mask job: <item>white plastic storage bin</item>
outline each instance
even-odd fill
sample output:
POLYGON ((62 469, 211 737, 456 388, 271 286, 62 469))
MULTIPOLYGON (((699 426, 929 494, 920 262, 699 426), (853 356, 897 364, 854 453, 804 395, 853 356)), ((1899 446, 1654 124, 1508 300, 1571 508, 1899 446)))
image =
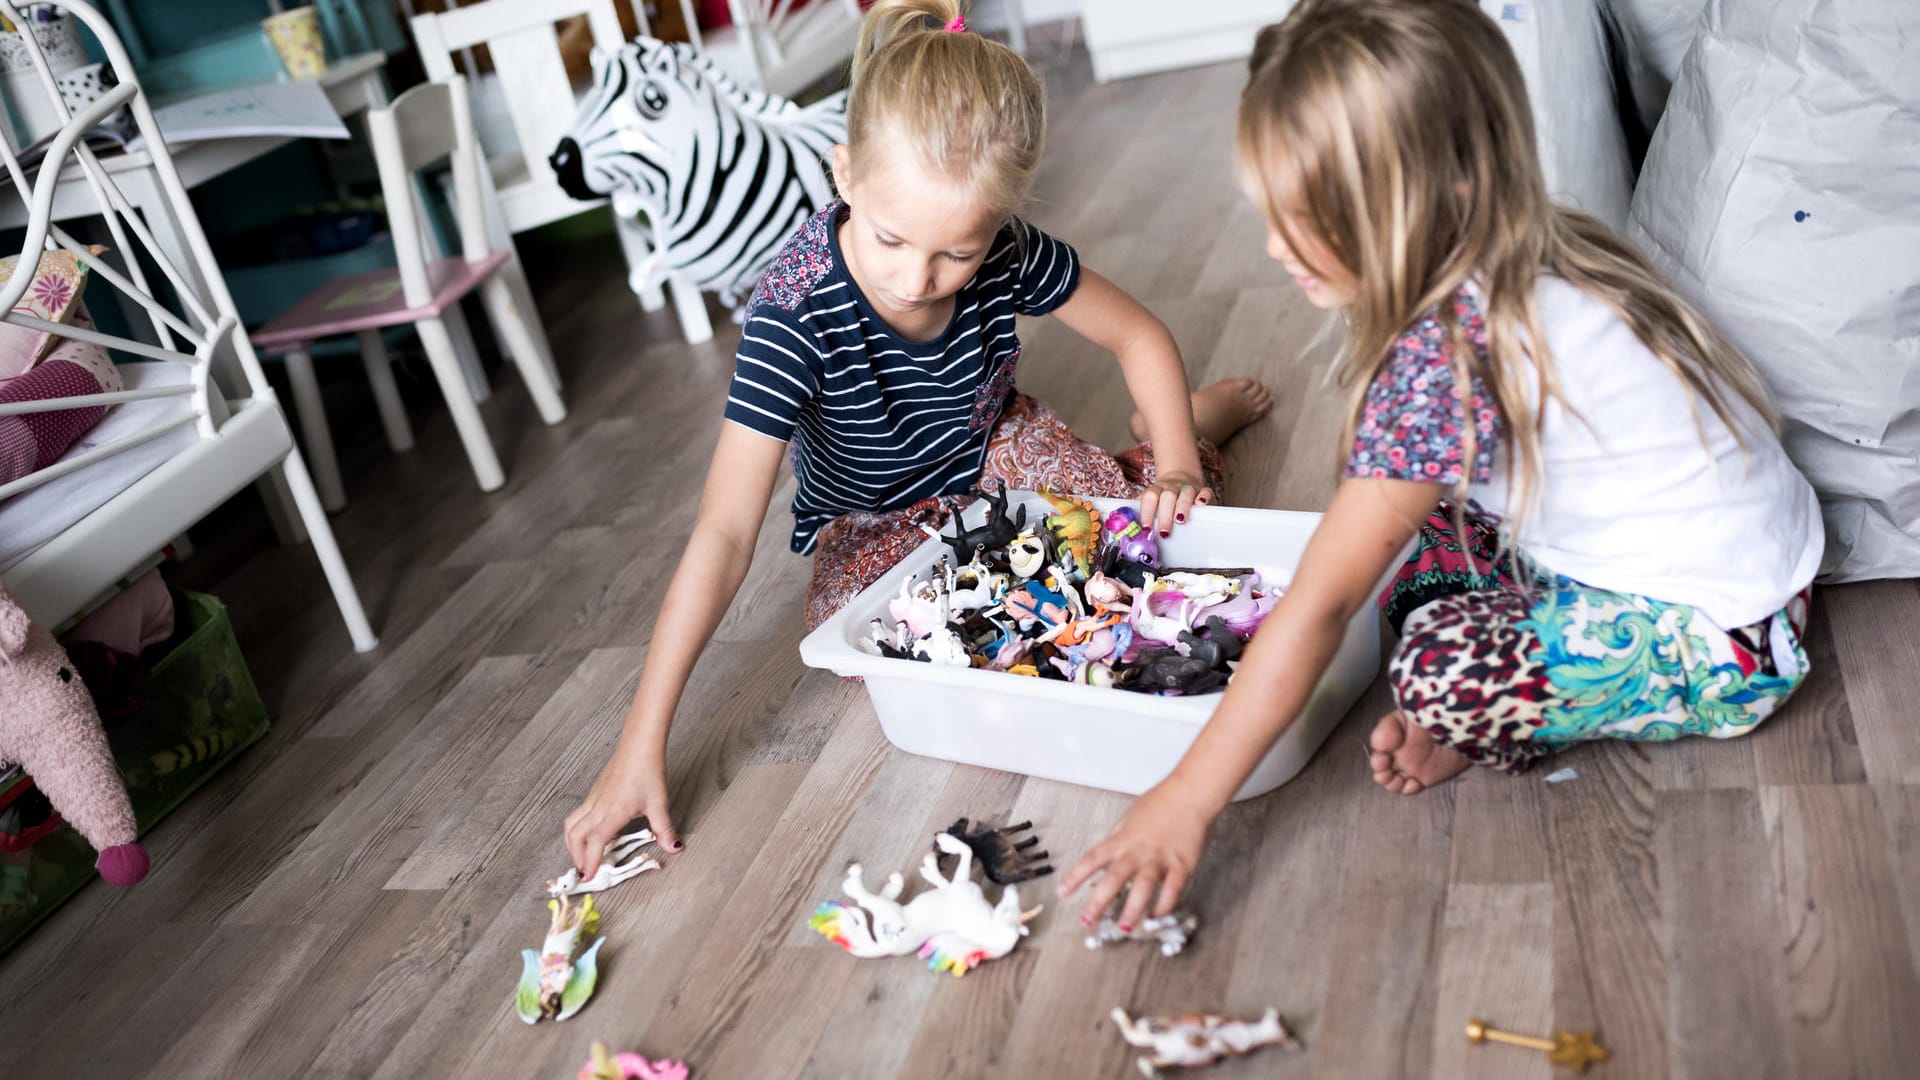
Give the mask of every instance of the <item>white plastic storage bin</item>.
MULTIPOLYGON (((802 641, 800 654, 807 665, 863 678, 884 733, 895 746, 911 753, 1133 794, 1147 790, 1170 772, 1224 696, 1167 697, 870 655, 854 644, 899 594, 904 578, 927 578, 944 545, 932 538, 802 641)), ((1267 585, 1287 585, 1321 514, 1199 505, 1160 545, 1163 566, 1254 567, 1267 585)), ((1350 623, 1340 648, 1305 711, 1280 738, 1235 797, 1242 800, 1267 793, 1295 776, 1376 676, 1380 665, 1380 641, 1376 611, 1370 603, 1350 623)), ((1026 503, 1030 522, 1051 509, 1036 494, 1015 491, 1009 509, 1026 503)), ((967 510, 968 523, 982 522, 988 505, 982 500, 967 510)), ((1102 515, 1123 503, 1118 500, 1092 499, 1102 515)))

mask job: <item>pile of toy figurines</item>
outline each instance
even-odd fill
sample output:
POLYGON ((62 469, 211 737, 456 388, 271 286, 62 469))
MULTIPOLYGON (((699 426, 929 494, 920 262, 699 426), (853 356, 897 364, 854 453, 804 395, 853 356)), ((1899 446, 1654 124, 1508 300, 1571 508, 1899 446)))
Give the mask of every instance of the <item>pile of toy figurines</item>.
POLYGON ((1162 567, 1156 536, 1131 505, 1101 516, 1087 500, 1041 491, 1055 512, 1029 524, 1025 504, 1009 518, 1005 490, 984 499, 988 514, 980 527, 968 528, 956 513, 951 536, 925 529, 948 546, 926 579, 908 578, 889 606, 892 625, 876 617, 859 645, 871 654, 1152 693, 1191 695, 1223 689, 1247 641, 1277 601, 1280 590, 1264 587, 1252 569, 1187 569, 1162 567))

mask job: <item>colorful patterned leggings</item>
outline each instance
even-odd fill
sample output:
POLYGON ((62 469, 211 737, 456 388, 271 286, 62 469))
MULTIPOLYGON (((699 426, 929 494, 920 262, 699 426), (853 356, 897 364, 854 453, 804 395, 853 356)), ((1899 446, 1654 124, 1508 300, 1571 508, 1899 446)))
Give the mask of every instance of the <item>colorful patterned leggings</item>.
POLYGON ((1498 563, 1497 533, 1487 521, 1469 515, 1462 539, 1445 504, 1421 526, 1418 548, 1380 597, 1381 611, 1402 638, 1389 664, 1389 680, 1398 705, 1409 721, 1476 763, 1518 773, 1542 756, 1579 741, 1606 737, 1658 741, 1693 735, 1723 738, 1746 734, 1782 704, 1805 678, 1809 666, 1801 643, 1811 590, 1801 592, 1781 611, 1750 626, 1724 631, 1695 608, 1590 587, 1536 568, 1525 585, 1513 575, 1511 559, 1498 563))
MULTIPOLYGON (((992 430, 980 482, 1033 491, 1046 484, 1059 492, 1098 497, 1131 498, 1154 481, 1156 467, 1150 440, 1117 456, 1077 438, 1051 408, 1024 393, 1013 394, 992 430)), ((820 531, 805 607, 806 623, 809 631, 825 621, 927 539, 919 525, 941 530, 955 510, 971 505, 976 496, 962 495, 925 499, 903 510, 873 513, 852 512, 836 518, 820 531)), ((1199 445, 1202 468, 1217 503, 1222 497, 1224 465, 1217 449, 1203 440, 1199 445)))

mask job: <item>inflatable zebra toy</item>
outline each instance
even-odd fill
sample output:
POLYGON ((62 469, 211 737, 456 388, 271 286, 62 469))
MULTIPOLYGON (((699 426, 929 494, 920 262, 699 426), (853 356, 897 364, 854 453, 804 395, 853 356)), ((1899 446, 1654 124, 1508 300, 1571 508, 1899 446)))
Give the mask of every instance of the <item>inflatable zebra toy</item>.
POLYGON ((760 275, 795 229, 829 202, 833 195, 825 163, 832 145, 846 140, 844 92, 804 108, 786 99, 746 90, 690 45, 641 37, 610 54, 594 50, 595 84, 549 161, 563 190, 582 200, 612 198, 617 213, 645 212, 653 223, 657 253, 644 272, 654 280, 677 274, 736 309, 750 296, 760 275))

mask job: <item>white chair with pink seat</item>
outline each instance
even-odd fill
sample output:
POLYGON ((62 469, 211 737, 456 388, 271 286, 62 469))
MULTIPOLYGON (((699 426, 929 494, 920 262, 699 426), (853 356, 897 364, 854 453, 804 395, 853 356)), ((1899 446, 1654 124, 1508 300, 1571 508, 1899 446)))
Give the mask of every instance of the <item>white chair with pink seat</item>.
POLYGON ((538 313, 520 304, 498 271, 511 259, 511 251, 490 248, 481 202, 481 166, 463 77, 454 76, 408 90, 387 108, 368 113, 368 130, 386 202, 397 267, 330 281, 254 333, 251 339, 264 351, 283 354, 317 487, 328 510, 343 508, 345 496, 313 367, 311 343, 325 337, 356 334, 390 445, 397 451, 411 447, 412 437, 380 337, 380 328, 413 323, 483 492, 503 485, 504 475, 482 417, 466 387, 458 353, 441 316, 477 288, 499 342, 524 381, 542 420, 550 426, 566 418, 557 383, 539 347, 538 313), (415 171, 451 158, 454 206, 462 247, 460 256, 429 261, 423 240, 421 211, 411 179, 415 171))

